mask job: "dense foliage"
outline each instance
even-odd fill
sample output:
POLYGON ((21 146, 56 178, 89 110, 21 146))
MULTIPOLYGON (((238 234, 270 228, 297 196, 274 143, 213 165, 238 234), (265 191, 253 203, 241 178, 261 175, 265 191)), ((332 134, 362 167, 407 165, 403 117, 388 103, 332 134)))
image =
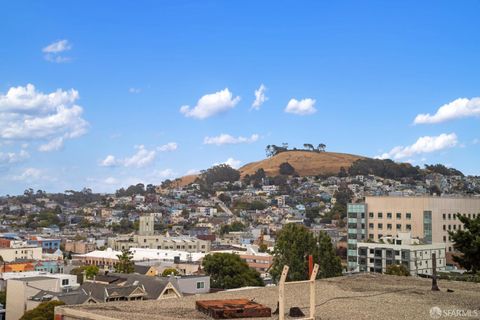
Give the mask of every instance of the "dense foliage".
POLYGON ((441 174, 445 176, 450 176, 454 175, 463 176, 465 175, 460 171, 454 168, 448 168, 445 166, 441 164, 438 164, 434 165, 425 165, 425 169, 430 172, 435 173, 441 174))
POLYGON ((480 216, 478 216, 474 219, 458 214, 457 217, 464 226, 463 230, 449 231, 449 233, 454 243, 454 248, 462 254, 458 255, 454 255, 453 260, 459 264, 459 265, 475 274, 475 273, 480 272, 480 216))
POLYGON ((220 228, 220 234, 224 234, 232 232, 244 231, 245 230, 245 226, 242 222, 236 221, 230 224, 224 225, 220 228))
POLYGON ((282 175, 293 175, 295 172, 295 168, 287 162, 286 162, 279 164, 279 173, 282 175))
POLYGON ((387 159, 384 160, 380 159, 363 158, 355 161, 351 166, 348 171, 351 176, 356 175, 373 175, 385 178, 393 179, 406 178, 410 178, 417 179, 421 178, 422 172, 419 166, 415 166, 415 167, 410 164, 406 163, 397 163, 391 160, 387 159))
POLYGON ((118 261, 115 265, 115 272, 120 273, 126 273, 126 274, 135 272, 134 271, 134 263, 132 260, 133 256, 128 249, 123 249, 125 250, 122 250, 121 254, 117 255, 118 259, 118 261))
POLYGON ((230 289, 248 286, 263 286, 264 284, 258 272, 248 266, 246 262, 241 259, 238 255, 227 253, 216 253, 205 256, 202 262, 205 273, 211 277, 211 287, 213 288, 230 289))
POLYGON ((201 172, 200 178, 206 185, 210 186, 217 182, 234 182, 240 180, 240 172, 226 164, 221 164, 212 167, 208 169, 201 172))
POLYGON ((392 264, 394 265, 389 265, 387 266, 385 274, 391 275, 404 276, 410 276, 410 273, 404 265, 398 264, 392 264))
POLYGON ((56 306, 60 306, 65 304, 64 302, 60 301, 50 301, 46 302, 42 302, 35 308, 26 312, 25 313, 20 319, 21 320, 53 320, 54 318, 54 309, 56 306))
POLYGON ((321 233, 318 239, 305 227, 301 225, 291 223, 284 226, 277 236, 277 240, 273 251, 274 259, 270 273, 275 280, 278 280, 285 265, 289 266, 288 280, 293 281, 304 280, 308 278, 308 256, 312 254, 314 261, 320 265, 318 276, 324 278, 341 275, 341 265, 340 260, 336 255, 330 238, 326 233, 321 233))
POLYGON ((162 273, 162 277, 167 277, 171 275, 175 276, 179 275, 179 271, 177 269, 173 268, 166 268, 162 273))

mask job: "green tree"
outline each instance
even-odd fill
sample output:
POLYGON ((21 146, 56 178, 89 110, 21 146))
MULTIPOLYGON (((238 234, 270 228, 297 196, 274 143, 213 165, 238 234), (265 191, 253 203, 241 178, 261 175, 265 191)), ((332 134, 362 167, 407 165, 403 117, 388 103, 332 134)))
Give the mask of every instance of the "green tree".
POLYGON ((249 267, 247 263, 241 259, 238 255, 227 253, 215 253, 207 255, 204 259, 202 263, 204 270, 211 278, 211 287, 214 288, 228 289, 237 288, 248 286, 263 286, 264 284, 259 273, 255 270, 249 267))
POLYGON ((133 256, 128 249, 123 249, 121 254, 117 255, 117 256, 119 260, 115 265, 115 271, 118 273, 126 273, 126 274, 135 272, 134 271, 134 263, 132 260, 133 256))
POLYGON ((282 175, 292 175, 296 172, 295 171, 294 167, 287 162, 284 162, 279 165, 279 173, 282 175))
POLYGON ((318 261, 318 250, 315 237, 307 228, 301 225, 291 223, 284 226, 277 236, 277 238, 273 253, 274 258, 270 273, 274 280, 278 280, 285 264, 289 266, 288 280, 295 281, 308 279, 308 264, 307 259, 308 255, 313 255, 314 261, 318 261))
POLYGON ((209 186, 216 182, 234 182, 240 180, 240 173, 238 170, 234 169, 228 165, 224 164, 220 164, 212 167, 207 170, 202 171, 200 176, 203 181, 209 186))
POLYGON ((473 219, 459 214, 457 214, 457 218, 462 222, 464 226, 462 230, 452 231, 448 231, 454 243, 454 248, 462 254, 459 255, 454 255, 453 260, 459 264, 459 265, 475 274, 480 271, 480 215, 473 219))
POLYGON ((404 276, 410 276, 410 273, 404 265, 391 265, 387 266, 385 274, 391 275, 404 276))
POLYGON ((35 308, 26 312, 20 319, 21 320, 54 320, 54 309, 56 306, 60 306, 65 304, 64 302, 60 301, 50 301, 46 302, 42 302, 35 308))
POLYGON ((340 276, 342 275, 341 259, 336 255, 336 251, 333 246, 330 236, 326 232, 321 231, 319 235, 318 240, 319 271, 317 277, 322 278, 326 278, 340 276))
POLYGON ((169 268, 165 269, 162 273, 162 277, 166 277, 170 275, 176 276, 179 275, 179 271, 177 269, 173 268, 169 268))
POLYGON ((0 291, 0 304, 2 304, 5 308, 6 304, 6 291, 0 291))
POLYGON ((89 265, 91 266, 87 266, 84 271, 87 279, 93 279, 97 274, 98 276, 99 271, 99 267, 94 265, 89 265))

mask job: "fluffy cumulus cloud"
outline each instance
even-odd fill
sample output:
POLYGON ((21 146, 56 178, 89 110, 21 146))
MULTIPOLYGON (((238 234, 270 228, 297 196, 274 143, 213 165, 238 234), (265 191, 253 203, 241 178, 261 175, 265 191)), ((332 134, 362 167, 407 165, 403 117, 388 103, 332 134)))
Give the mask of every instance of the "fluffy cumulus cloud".
POLYGON ((310 98, 306 98, 301 100, 291 99, 288 103, 284 111, 287 113, 290 113, 298 115, 309 115, 314 114, 317 110, 315 107, 316 100, 310 98))
POLYGON ((242 162, 239 160, 235 159, 231 157, 226 160, 226 161, 219 163, 214 163, 214 165, 224 164, 228 165, 233 168, 238 169, 240 166, 242 162))
POLYGON ((480 97, 476 97, 471 99, 464 98, 460 98, 442 106, 432 115, 428 113, 426 114, 421 114, 417 115, 413 122, 416 124, 428 124, 439 123, 455 119, 471 117, 480 117, 480 97))
POLYGON ((47 61, 51 62, 60 63, 69 61, 71 59, 68 57, 64 56, 64 52, 71 50, 72 46, 69 42, 68 40, 64 39, 65 40, 60 40, 50 44, 42 49, 43 54, 44 52, 44 57, 47 61))
POLYGON ((0 152, 0 166, 8 165, 24 161, 30 157, 30 154, 26 151, 22 149, 20 152, 0 152))
POLYGON ((145 167, 153 163, 157 156, 158 152, 167 152, 176 150, 178 147, 177 143, 173 142, 168 143, 153 149, 148 149, 143 145, 135 146, 136 151, 133 155, 121 159, 117 159, 114 155, 107 155, 104 159, 99 162, 99 165, 105 167, 112 167, 119 166, 139 168, 145 167))
POLYGON ((264 84, 261 84, 259 88, 254 92, 255 98, 254 102, 252 104, 251 108, 257 110, 259 110, 261 106, 265 102, 269 99, 268 98, 265 94, 267 89, 264 84))
POLYGON ((0 139, 6 141, 36 141, 40 143, 39 151, 50 151, 60 149, 63 145, 65 140, 79 137, 85 134, 88 128, 88 123, 82 118, 83 110, 76 102, 79 98, 79 92, 73 89, 69 90, 63 90, 59 89, 51 93, 44 93, 37 90, 34 85, 28 84, 25 86, 13 87, 8 90, 6 94, 0 94, 0 139))
POLYGON ((257 134, 253 134, 249 137, 245 137, 241 136, 235 137, 228 134, 219 134, 221 135, 210 137, 208 136, 204 138, 204 144, 216 145, 220 146, 221 145, 230 144, 251 143, 258 141, 259 137, 259 135, 257 134))
POLYGON ((166 152, 173 151, 177 150, 178 146, 178 144, 174 142, 170 142, 157 148, 159 152, 166 152))
POLYGON ((150 150, 146 149, 144 145, 141 145, 134 147, 138 150, 135 154, 130 157, 125 158, 122 162, 125 167, 138 167, 136 168, 144 167, 150 164, 155 160, 156 156, 156 151, 154 150, 150 150))
POLYGON ((438 136, 427 136, 421 137, 413 144, 409 146, 399 146, 395 147, 388 152, 381 155, 377 156, 377 158, 384 159, 395 159, 393 160, 404 159, 416 155, 420 154, 429 153, 446 149, 454 147, 458 145, 458 139, 456 133, 445 134, 445 133, 438 136))
POLYGON ((223 90, 211 94, 207 94, 201 97, 193 108, 187 105, 185 105, 180 108, 180 112, 187 117, 192 117, 198 119, 205 119, 213 116, 227 111, 233 108, 237 105, 240 100, 239 96, 234 97, 227 87, 223 90))
POLYGON ((100 162, 100 166, 108 167, 112 167, 117 165, 118 163, 115 157, 116 156, 111 155, 107 155, 107 157, 100 162))

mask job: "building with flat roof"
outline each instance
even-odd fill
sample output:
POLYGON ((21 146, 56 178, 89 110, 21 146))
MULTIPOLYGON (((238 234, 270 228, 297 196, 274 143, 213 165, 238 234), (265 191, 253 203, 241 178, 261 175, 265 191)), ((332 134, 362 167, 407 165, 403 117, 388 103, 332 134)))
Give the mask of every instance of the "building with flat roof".
POLYGON ((446 253, 445 251, 446 245, 442 243, 434 244, 420 244, 419 239, 412 239, 409 233, 401 233, 395 237, 384 237, 381 242, 376 243, 368 242, 357 242, 357 250, 359 271, 364 272, 374 272, 385 273, 390 265, 402 265, 409 271, 411 275, 432 275, 433 257, 435 254, 436 266, 437 271, 445 271, 446 263, 446 253))
POLYGON ((357 241, 378 241, 385 237, 395 236, 403 232, 410 232, 413 238, 419 238, 424 244, 439 243, 445 244, 447 253, 452 253, 454 249, 448 231, 462 230, 463 224, 457 219, 457 213, 472 218, 480 217, 480 198, 466 197, 461 198, 449 197, 413 197, 367 196, 363 203, 348 204, 347 208, 348 228, 348 270, 354 270, 357 265, 357 241))
MULTIPOLYGON (((362 273, 362 274, 324 279, 315 281, 315 318, 338 320, 342 319, 371 320, 422 319, 431 320, 431 310, 459 310, 466 313, 480 312, 479 303, 478 284, 465 282, 445 281, 441 280, 438 284, 441 291, 431 292, 431 280, 415 277, 404 277, 362 273), (447 287, 455 292, 446 292, 447 287)), ((177 299, 137 301, 131 302, 119 302, 110 308, 101 304, 97 304, 73 306, 60 306, 55 309, 56 319, 69 320, 104 320, 108 319, 129 320, 143 320, 208 319, 206 315, 196 310, 195 305, 196 300, 233 299, 245 298, 270 307, 273 312, 276 308, 279 297, 278 287, 253 288, 219 292, 206 295, 192 295, 177 299)), ((285 292, 287 306, 297 306, 308 316, 310 298, 308 284, 291 285, 285 292)), ((277 319, 276 315, 270 319, 277 319)))

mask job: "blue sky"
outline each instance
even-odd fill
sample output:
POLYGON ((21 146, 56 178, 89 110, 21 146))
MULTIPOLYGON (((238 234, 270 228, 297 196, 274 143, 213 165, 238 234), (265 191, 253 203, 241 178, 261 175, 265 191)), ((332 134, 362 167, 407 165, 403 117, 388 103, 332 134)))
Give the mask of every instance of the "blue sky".
POLYGON ((325 143, 329 151, 393 158, 397 161, 411 161, 415 164, 441 163, 458 168, 468 174, 479 174, 480 140, 479 56, 480 52, 480 3, 475 1, 176 1, 85 1, 67 4, 63 1, 12 1, 3 3, 0 24, 0 194, 20 194, 27 187, 52 191, 90 187, 97 191, 109 191, 138 182, 155 183, 227 161, 236 166, 264 158, 266 145, 287 142, 292 146, 325 143))

